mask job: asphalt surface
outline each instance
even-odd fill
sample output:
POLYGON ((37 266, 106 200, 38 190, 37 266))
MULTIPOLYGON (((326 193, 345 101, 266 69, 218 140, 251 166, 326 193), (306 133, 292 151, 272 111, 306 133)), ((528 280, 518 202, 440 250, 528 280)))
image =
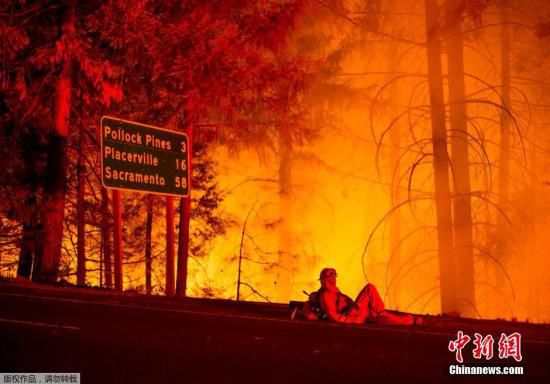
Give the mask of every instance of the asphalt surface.
POLYGON ((214 300, 149 297, 132 294, 118 294, 90 289, 39 287, 33 285, 0 282, 0 372, 80 372, 82 383, 352 383, 403 382, 412 383, 469 382, 476 383, 515 382, 550 382, 550 326, 508 322, 431 318, 422 326, 402 326, 370 324, 358 326, 290 319, 287 305, 248 303, 214 300), (472 341, 463 350, 465 366, 522 366, 525 374, 512 376, 450 376, 449 366, 457 363, 453 352, 448 351, 449 340, 456 339, 458 329, 474 338, 474 333, 492 334, 495 340, 495 356, 489 360, 472 358, 472 341), (522 335, 521 348, 523 360, 499 359, 497 345, 501 333, 509 334, 516 331, 522 335))

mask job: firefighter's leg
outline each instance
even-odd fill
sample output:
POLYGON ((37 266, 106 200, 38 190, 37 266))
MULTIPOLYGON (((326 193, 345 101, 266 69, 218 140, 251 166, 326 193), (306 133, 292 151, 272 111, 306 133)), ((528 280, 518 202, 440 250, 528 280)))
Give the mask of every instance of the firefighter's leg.
POLYGON ((366 320, 374 320, 377 318, 378 314, 384 312, 384 304, 375 286, 369 283, 361 290, 357 297, 355 301, 355 305, 358 310, 361 314, 366 320))
POLYGON ((397 324, 410 325, 414 324, 414 316, 407 314, 396 314, 386 311, 383 301, 376 288, 373 284, 367 284, 359 294, 356 300, 356 305, 362 314, 366 313, 365 315, 365 320, 375 321, 382 324, 397 324))
POLYGON ((410 314, 396 314, 386 311, 384 311, 380 313, 379 312, 376 322, 382 324, 391 324, 412 325, 415 323, 414 316, 410 314))

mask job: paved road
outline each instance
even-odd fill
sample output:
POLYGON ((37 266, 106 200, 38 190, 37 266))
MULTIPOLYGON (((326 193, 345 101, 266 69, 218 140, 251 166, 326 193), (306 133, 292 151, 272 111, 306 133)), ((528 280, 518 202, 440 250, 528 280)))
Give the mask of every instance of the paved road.
POLYGON ((435 322, 422 327, 406 327, 373 325, 357 326, 290 320, 285 306, 238 303, 98 293, 84 289, 39 288, 0 283, 0 372, 81 372, 81 383, 276 383, 405 382, 549 382, 550 327, 492 322, 435 322), (454 354, 446 349, 459 328, 473 336, 474 332, 493 334, 497 340, 501 332, 519 331, 523 336, 522 345, 523 361, 517 364, 513 359, 501 360, 495 357, 489 361, 473 361, 470 346, 464 350, 465 365, 493 365, 524 366, 524 376, 455 377, 448 375, 449 365, 455 363, 454 354))

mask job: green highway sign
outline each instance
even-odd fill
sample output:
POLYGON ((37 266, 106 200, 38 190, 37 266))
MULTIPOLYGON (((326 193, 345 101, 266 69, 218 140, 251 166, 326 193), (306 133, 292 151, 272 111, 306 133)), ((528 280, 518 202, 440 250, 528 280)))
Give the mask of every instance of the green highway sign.
POLYGON ((189 196, 189 167, 188 138, 186 134, 112 117, 104 116, 101 120, 101 172, 103 187, 110 188, 137 191, 164 195, 189 196))

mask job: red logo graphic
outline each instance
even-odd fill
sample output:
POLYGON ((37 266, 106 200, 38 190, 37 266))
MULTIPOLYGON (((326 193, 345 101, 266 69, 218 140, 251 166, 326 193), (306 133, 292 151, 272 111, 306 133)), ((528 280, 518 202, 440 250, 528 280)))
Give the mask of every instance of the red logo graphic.
POLYGON ((503 359, 506 358, 512 357, 518 362, 522 360, 521 347, 521 335, 517 332, 507 336, 502 332, 499 342, 499 358, 503 359))
MULTIPOLYGON (((513 358, 518 362, 522 361, 521 344, 521 336, 517 331, 508 336, 502 332, 498 344, 498 357, 501 359, 513 358)), ((484 355, 486 360, 492 359, 493 355, 494 337, 489 334, 484 336, 476 332, 474 335, 473 343, 475 347, 472 351, 473 357, 476 359, 481 359, 484 355)), ((464 348, 471 340, 470 336, 466 335, 461 331, 457 331, 457 339, 449 341, 448 350, 455 353, 456 362, 463 363, 463 356, 462 351, 464 348)))
POLYGON ((473 342, 476 347, 473 351, 473 357, 480 360, 482 356, 485 356, 486 360, 490 360, 493 356, 493 347, 494 339, 490 334, 483 337, 479 333, 475 333, 475 339, 473 342))
POLYGON ((448 347, 449 351, 454 352, 456 351, 456 361, 461 363, 463 362, 462 351, 462 350, 471 339, 468 335, 463 335, 463 331, 458 331, 457 334, 457 339, 453 341, 453 340, 450 341, 448 347))

